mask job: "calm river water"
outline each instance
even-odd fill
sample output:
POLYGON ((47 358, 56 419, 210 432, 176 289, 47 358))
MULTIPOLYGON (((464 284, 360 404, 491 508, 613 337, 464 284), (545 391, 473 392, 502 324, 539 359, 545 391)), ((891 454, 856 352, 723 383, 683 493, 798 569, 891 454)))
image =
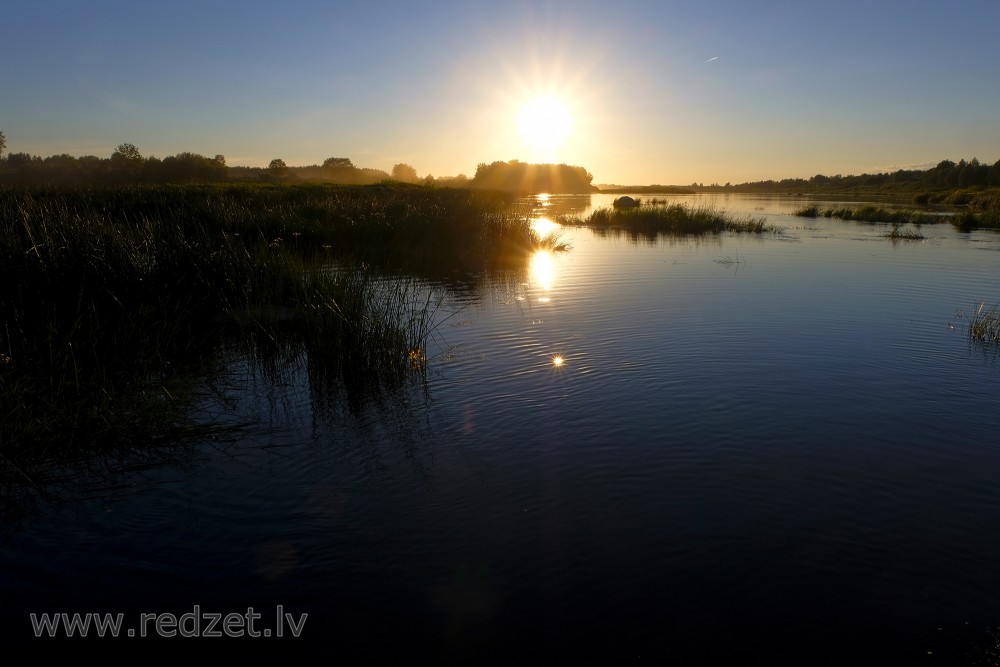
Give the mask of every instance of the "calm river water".
MULTIPOLYGON (((488 281, 482 289, 444 292, 425 381, 367 402, 313 385, 306 359, 292 355, 284 368, 263 368, 234 356, 205 398, 205 407, 256 423, 238 442, 207 442, 160 458, 105 461, 55 495, 8 496, 1 535, 2 639, 42 654, 51 649, 189 653, 220 651, 230 657, 320 658, 367 664, 382 658, 421 663, 774 664, 996 664, 1000 619, 1000 357, 970 342, 961 312, 1000 301, 1000 235, 925 224, 924 240, 891 242, 887 226, 793 217, 801 198, 704 197, 674 198, 770 219, 782 233, 657 239, 603 236, 582 227, 562 230, 571 251, 535 257, 525 274, 488 281), (30 613, 123 613, 122 638, 34 639, 30 613), (245 631, 250 606, 262 637, 161 639, 170 629, 205 632, 211 614, 240 614, 245 631), (139 637, 141 614, 192 614, 175 626, 157 616, 139 637)), ((611 196, 549 198, 547 211, 564 212, 611 204, 611 196)))

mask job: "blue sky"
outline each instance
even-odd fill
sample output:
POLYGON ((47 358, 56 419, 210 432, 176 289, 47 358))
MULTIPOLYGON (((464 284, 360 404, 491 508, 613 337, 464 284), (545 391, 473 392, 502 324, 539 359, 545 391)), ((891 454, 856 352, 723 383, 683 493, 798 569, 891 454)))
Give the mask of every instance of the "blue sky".
POLYGON ((398 161, 412 164, 421 176, 473 175, 479 161, 540 158, 518 131, 518 110, 534 96, 545 93, 562 101, 573 118, 566 142, 544 154, 547 159, 586 166, 600 183, 718 183, 927 166, 943 159, 1000 160, 1000 50, 996 46, 1000 9, 998 0, 823 2, 665 2, 509 1, 486 4, 474 2, 175 2, 159 5, 119 1, 63 2, 37 0, 5 6, 0 51, 0 127, 12 152, 108 156, 122 141, 136 144, 144 155, 166 156, 184 151, 226 155, 229 164, 263 165, 278 156, 291 165, 320 164, 326 157, 350 157, 356 165, 390 170, 398 161))

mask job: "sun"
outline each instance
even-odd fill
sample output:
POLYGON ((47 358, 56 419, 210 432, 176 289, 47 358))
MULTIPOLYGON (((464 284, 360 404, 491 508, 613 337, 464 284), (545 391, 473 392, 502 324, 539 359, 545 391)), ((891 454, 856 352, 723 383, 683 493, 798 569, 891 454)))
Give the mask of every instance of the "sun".
POLYGON ((553 160, 555 155, 565 144, 572 130, 573 117, 565 100, 553 95, 538 95, 525 101, 518 111, 517 122, 521 138, 527 148, 534 153, 533 159, 553 160))

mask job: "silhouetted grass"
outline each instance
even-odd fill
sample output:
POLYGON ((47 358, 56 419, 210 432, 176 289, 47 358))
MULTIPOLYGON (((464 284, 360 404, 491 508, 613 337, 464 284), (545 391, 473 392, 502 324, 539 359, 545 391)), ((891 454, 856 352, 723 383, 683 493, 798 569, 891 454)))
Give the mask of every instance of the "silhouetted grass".
POLYGON ((695 208, 680 203, 666 206, 648 206, 624 209, 599 208, 585 218, 566 216, 558 220, 561 224, 599 228, 619 227, 639 232, 686 235, 728 232, 743 233, 777 233, 781 231, 762 218, 735 217, 726 212, 711 208, 695 208))
POLYGON ((820 216, 820 211, 819 206, 815 205, 812 205, 798 209, 792 214, 800 217, 810 217, 814 218, 820 216))
POLYGON ((559 241, 539 239, 527 214, 499 196, 465 191, 396 187, 149 186, 84 190, 4 188, 0 195, 0 451, 103 441, 140 440, 181 425, 185 405, 175 369, 189 363, 195 366, 221 339, 251 335, 274 341, 292 339, 304 342, 314 360, 335 375, 390 383, 423 369, 423 347, 432 326, 434 303, 412 279, 386 279, 386 270, 452 273, 523 262, 533 248, 559 241))
POLYGON ((987 308, 984 302, 980 302, 969 318, 969 336, 975 342, 991 344, 1000 344, 1000 307, 993 305, 987 308))
POLYGON ((546 235, 539 237, 533 245, 533 250, 547 250, 551 252, 565 252, 571 250, 571 244, 562 240, 562 234, 558 231, 553 231, 546 235))

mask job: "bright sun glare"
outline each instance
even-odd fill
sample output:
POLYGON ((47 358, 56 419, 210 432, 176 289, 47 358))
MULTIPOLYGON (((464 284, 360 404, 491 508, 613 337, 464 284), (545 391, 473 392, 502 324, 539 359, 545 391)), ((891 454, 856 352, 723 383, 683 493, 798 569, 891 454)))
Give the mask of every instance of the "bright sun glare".
POLYGON ((545 250, 538 250, 530 257, 529 270, 532 282, 543 291, 548 292, 552 290, 555 276, 555 265, 553 257, 551 253, 545 250))
POLYGON ((518 113, 518 125, 521 137, 528 148, 535 153, 534 159, 553 160, 556 153, 565 143, 572 129, 573 117, 564 101, 553 95, 541 95, 525 101, 518 113))

